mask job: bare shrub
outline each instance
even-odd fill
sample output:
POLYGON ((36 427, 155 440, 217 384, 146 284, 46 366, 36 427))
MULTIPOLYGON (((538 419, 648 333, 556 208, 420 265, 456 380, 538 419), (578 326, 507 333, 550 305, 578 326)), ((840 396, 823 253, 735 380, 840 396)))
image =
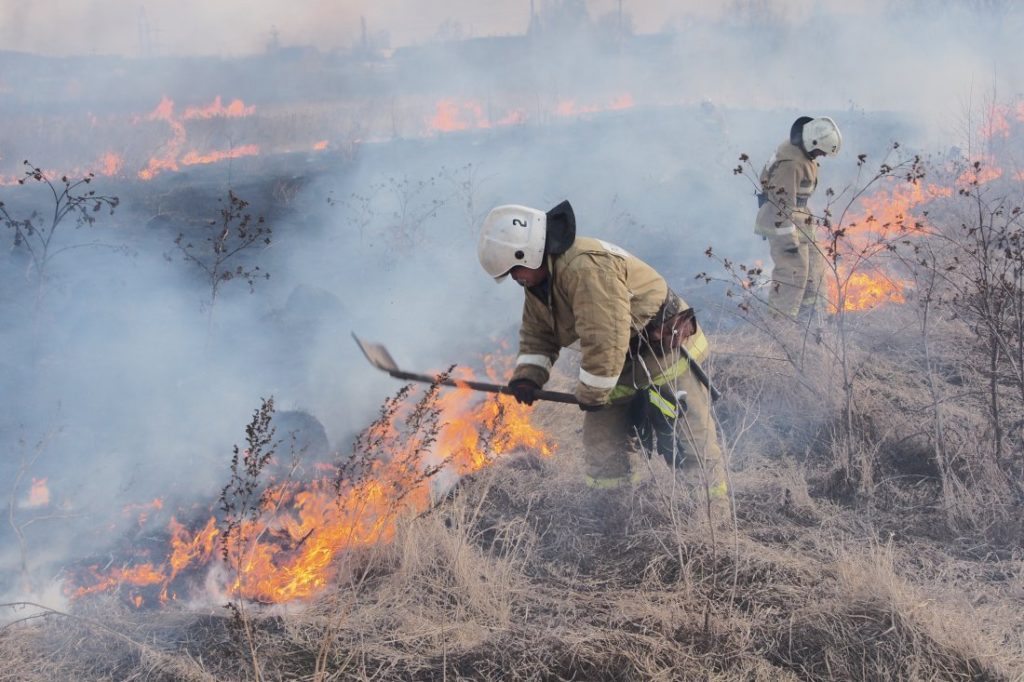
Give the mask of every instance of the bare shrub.
MULTIPOLYGON (((207 234, 203 239, 206 243, 205 247, 198 245, 183 233, 179 233, 174 243, 183 260, 198 268, 203 274, 208 288, 207 297, 201 305, 208 315, 208 334, 212 329, 214 312, 222 287, 231 280, 241 280, 248 284, 251 293, 255 291, 255 284, 258 279, 269 279, 270 274, 262 270, 260 266, 240 262, 249 251, 265 248, 271 244, 272 229, 266 225, 263 216, 254 217, 247 211, 249 204, 229 189, 226 205, 220 211, 220 219, 207 222, 207 234)), ((167 260, 171 260, 171 255, 166 255, 167 260)))
POLYGON ((22 186, 29 182, 38 184, 45 189, 53 207, 44 214, 35 209, 26 217, 17 217, 11 213, 11 207, 0 200, 0 220, 13 232, 13 248, 24 250, 28 255, 28 270, 25 275, 33 280, 36 288, 35 303, 37 308, 42 300, 52 261, 58 256, 73 249, 85 247, 110 246, 99 242, 81 244, 71 243, 58 235, 61 226, 70 218, 76 228, 95 225, 99 211, 106 210, 112 215, 119 204, 117 196, 102 195, 88 188, 95 176, 92 172, 77 180, 65 175, 55 180, 42 169, 25 160, 23 164, 26 168, 24 176, 18 180, 18 185, 22 186))

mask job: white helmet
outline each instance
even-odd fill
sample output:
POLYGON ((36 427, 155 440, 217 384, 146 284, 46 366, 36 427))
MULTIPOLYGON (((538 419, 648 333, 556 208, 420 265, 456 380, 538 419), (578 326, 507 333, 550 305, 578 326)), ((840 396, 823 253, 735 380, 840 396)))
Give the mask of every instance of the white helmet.
POLYGON ((547 226, 546 212, 520 205, 502 205, 491 210, 484 220, 478 243, 478 258, 485 271, 500 283, 514 266, 522 266, 532 269, 540 267, 543 263, 547 226))
POLYGON ((815 149, 819 150, 832 157, 837 156, 842 146, 842 136, 835 122, 830 117, 819 117, 806 122, 803 127, 802 136, 804 150, 809 154, 815 149))

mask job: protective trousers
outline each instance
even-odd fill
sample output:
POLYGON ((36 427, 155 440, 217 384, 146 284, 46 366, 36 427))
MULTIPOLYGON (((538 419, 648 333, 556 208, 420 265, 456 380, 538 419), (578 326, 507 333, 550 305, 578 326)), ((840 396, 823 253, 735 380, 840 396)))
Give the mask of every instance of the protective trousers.
POLYGON ((767 237, 774 266, 772 271, 769 304, 775 313, 796 319, 802 308, 812 312, 819 305, 824 308, 825 300, 823 293, 824 258, 819 250, 807 236, 798 229, 795 233, 784 235, 775 235, 767 237))
POLYGON ((689 369, 686 361, 678 349, 659 357, 648 349, 641 353, 629 355, 612 396, 618 396, 611 407, 585 414, 583 429, 585 465, 588 483, 595 487, 615 487, 631 481, 631 455, 637 448, 638 425, 634 419, 636 412, 632 398, 647 399, 647 387, 654 385, 673 396, 685 391, 685 407, 679 404, 676 418, 668 422, 668 429, 658 429, 670 434, 668 443, 659 441, 657 451, 684 473, 687 481, 694 486, 707 487, 712 496, 724 499, 728 496, 724 463, 711 410, 708 391, 689 369))

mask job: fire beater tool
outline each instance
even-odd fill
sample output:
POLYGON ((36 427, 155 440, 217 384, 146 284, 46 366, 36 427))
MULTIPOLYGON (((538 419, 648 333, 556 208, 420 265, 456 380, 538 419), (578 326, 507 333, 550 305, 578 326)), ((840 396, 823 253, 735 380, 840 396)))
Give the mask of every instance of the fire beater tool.
POLYGON ((690 369, 701 384, 702 384, 708 389, 711 400, 716 401, 721 397, 721 393, 717 389, 710 381, 709 377, 700 365, 683 346, 679 346, 680 351, 687 361, 690 369))
MULTIPOLYGON (((455 379, 441 379, 435 375, 408 372, 400 369, 386 348, 381 344, 364 341, 353 333, 353 338, 369 362, 375 367, 398 379, 412 381, 443 385, 480 391, 508 395, 512 395, 512 391, 507 386, 471 380, 455 379)), ((577 398, 573 394, 544 390, 538 390, 535 395, 536 399, 571 404, 578 404, 577 398)))

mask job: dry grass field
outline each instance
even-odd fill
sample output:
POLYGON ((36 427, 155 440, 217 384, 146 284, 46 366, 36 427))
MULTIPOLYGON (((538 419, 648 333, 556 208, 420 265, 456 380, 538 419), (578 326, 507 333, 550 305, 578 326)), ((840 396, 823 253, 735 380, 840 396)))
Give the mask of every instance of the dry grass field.
POLYGON ((590 491, 581 483, 578 410, 545 404, 533 419, 558 445, 551 458, 524 451, 474 473, 425 512, 400 518, 393 540, 343 555, 339 578, 308 602, 271 606, 240 604, 233 612, 213 602, 138 610, 109 595, 76 601, 68 613, 44 612, 0 628, 2 680, 1018 680, 1024 678, 1024 568, 1019 499, 997 499, 994 490, 1013 491, 980 462, 984 417, 969 397, 957 401, 946 419, 948 447, 959 452, 958 472, 941 473, 926 423, 930 392, 915 367, 916 349, 892 331, 907 312, 897 308, 862 321, 855 345, 864 357, 887 358, 858 365, 855 443, 839 443, 839 401, 822 400, 835 378, 827 349, 829 330, 807 344, 802 369, 773 355, 779 339, 747 329, 716 335, 715 376, 725 395, 717 407, 730 458, 735 518, 713 527, 701 513, 700 500, 658 460, 637 460, 645 479, 625 492, 590 491), (842 467, 855 461, 859 473, 851 478, 842 467))

